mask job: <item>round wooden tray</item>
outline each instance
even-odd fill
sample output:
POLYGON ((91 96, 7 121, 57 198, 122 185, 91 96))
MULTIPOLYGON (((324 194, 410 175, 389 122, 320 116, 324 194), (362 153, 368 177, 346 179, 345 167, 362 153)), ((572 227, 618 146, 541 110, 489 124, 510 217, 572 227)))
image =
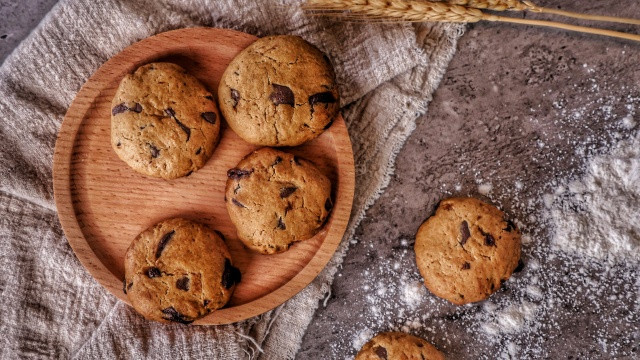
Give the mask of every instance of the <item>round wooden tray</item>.
POLYGON ((224 324, 240 321, 263 313, 281 304, 296 294, 314 279, 333 255, 344 234, 350 215, 354 191, 354 168, 351 144, 343 118, 339 117, 329 129, 316 139, 302 146, 285 150, 314 162, 332 180, 335 205, 328 222, 321 232, 313 238, 293 245, 289 251, 275 255, 260 255, 243 247, 227 214, 224 197, 227 170, 235 166, 240 159, 256 148, 241 139, 223 123, 220 142, 211 158, 203 168, 187 177, 174 180, 156 179, 136 173, 117 157, 110 144, 110 106, 117 87, 123 76, 143 64, 156 61, 169 61, 181 65, 215 92, 224 69, 236 54, 257 39, 253 36, 236 31, 210 28, 193 28, 166 32, 143 40, 128 47, 101 66, 78 92, 63 121, 55 147, 53 173, 55 200, 61 224, 70 244, 81 263, 100 284, 121 300, 129 302, 122 290, 124 255, 131 241, 142 231, 162 219, 180 216, 203 222, 224 233, 236 266, 240 267, 243 277, 228 305, 195 323, 200 324, 224 324))

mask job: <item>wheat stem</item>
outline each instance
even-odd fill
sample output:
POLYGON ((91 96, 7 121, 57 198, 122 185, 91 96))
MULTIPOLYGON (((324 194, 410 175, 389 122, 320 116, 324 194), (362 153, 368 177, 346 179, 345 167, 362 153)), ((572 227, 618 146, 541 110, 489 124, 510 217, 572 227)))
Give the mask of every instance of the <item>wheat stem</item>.
POLYGON ((619 17, 598 15, 578 13, 569 11, 548 8, 540 7, 528 1, 523 2, 528 6, 528 10, 534 12, 558 15, 573 18, 596 21, 609 22, 629 24, 636 25, 640 25, 640 19, 627 18, 619 17))

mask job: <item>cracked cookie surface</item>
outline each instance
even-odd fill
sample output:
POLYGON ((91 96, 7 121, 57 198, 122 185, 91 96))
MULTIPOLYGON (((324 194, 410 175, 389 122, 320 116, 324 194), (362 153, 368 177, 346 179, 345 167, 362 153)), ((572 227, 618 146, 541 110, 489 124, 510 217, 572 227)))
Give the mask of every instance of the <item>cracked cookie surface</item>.
POLYGON ((451 198, 440 202, 435 214, 422 224, 417 233, 414 247, 418 269, 423 277, 427 288, 436 295, 458 305, 484 300, 501 287, 502 283, 509 278, 518 265, 521 248, 520 232, 512 222, 505 218, 505 214, 495 207, 474 198, 451 198))
POLYGON ((228 213, 237 230, 238 237, 247 247, 264 254, 272 254, 288 250, 292 243, 312 238, 324 225, 333 206, 331 198, 331 182, 312 163, 291 154, 269 148, 263 148, 248 155, 227 173, 228 177, 226 185, 225 198, 228 213))
POLYGON ((135 310, 148 319, 163 322, 175 322, 187 324, 224 306, 229 300, 236 285, 242 277, 238 269, 233 267, 229 251, 221 236, 202 224, 181 218, 175 218, 160 222, 138 235, 129 247, 125 256, 125 275, 124 290, 135 310))
POLYGON ((400 332, 386 332, 377 335, 364 345, 355 358, 355 360, 392 360, 396 359, 437 360, 444 360, 444 355, 432 345, 426 341, 418 337, 408 334, 400 332))
POLYGON ((315 47, 299 37, 293 36, 272 36, 259 39, 235 57, 224 72, 218 90, 218 96, 221 112, 230 126, 238 135, 249 143, 265 146, 295 146, 317 137, 330 126, 339 110, 339 95, 332 66, 326 57, 315 47))
POLYGON ((220 115, 213 96, 199 81, 179 66, 171 63, 151 63, 140 67, 132 74, 127 74, 122 80, 112 101, 111 118, 111 143, 118 157, 136 171, 151 176, 169 179, 185 176, 201 168, 211 156, 217 143, 220 130, 220 115))

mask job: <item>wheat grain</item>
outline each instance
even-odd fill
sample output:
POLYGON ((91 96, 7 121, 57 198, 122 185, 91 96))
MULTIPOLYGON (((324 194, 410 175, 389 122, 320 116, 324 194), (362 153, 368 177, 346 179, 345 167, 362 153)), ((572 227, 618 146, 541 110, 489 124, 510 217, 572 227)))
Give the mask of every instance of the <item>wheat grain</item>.
POLYGON ((448 3, 453 4, 469 7, 481 9, 486 9, 496 11, 503 11, 507 10, 520 11, 526 10, 531 7, 521 1, 515 0, 446 0, 448 3))

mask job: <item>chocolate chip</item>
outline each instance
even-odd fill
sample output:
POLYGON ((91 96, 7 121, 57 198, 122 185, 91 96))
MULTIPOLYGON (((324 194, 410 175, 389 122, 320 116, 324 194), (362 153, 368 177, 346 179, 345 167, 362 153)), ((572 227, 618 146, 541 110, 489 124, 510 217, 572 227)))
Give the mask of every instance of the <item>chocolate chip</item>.
POLYGON ((224 235, 221 231, 217 230, 214 230, 214 231, 222 240, 226 242, 226 239, 224 235))
POLYGON ((416 342, 417 347, 422 348, 424 345, 420 342, 416 342))
POLYGON ((246 208, 246 206, 234 198, 232 200, 233 204, 235 204, 237 206, 244 208, 246 208))
POLYGON ((295 186, 288 186, 290 187, 285 187, 281 188, 280 195, 281 198, 286 198, 293 194, 297 189, 297 187, 295 186))
POLYGON ((463 299, 464 299, 464 295, 463 294, 459 294, 460 298, 463 299))
POLYGON ((230 94, 231 98, 233 101, 233 108, 235 109, 239 101, 240 97, 240 96, 239 92, 235 89, 231 88, 230 90, 230 94))
POLYGON ((514 269, 514 273, 516 273, 521 272, 524 268, 525 264, 524 263, 520 258, 517 265, 518 266, 514 269))
POLYGON ((228 258, 225 258, 225 263, 223 272, 222 277, 222 284, 226 289, 230 289, 234 285, 241 281, 241 272, 237 268, 233 266, 228 258))
POLYGON ((174 117, 175 122, 179 125, 181 129, 185 132, 187 136, 186 141, 188 142, 190 138, 191 129, 185 125, 176 118, 174 117))
POLYGON ((167 244, 172 238, 175 234, 175 230, 171 230, 171 231, 165 234, 161 239, 158 245, 155 255, 156 259, 159 258, 167 244))
POLYGON ((152 158, 157 158, 159 156, 160 150, 156 147, 154 145, 148 144, 149 145, 152 158))
POLYGON ((278 220, 277 228, 281 230, 285 230, 286 228, 286 227, 281 217, 278 220))
POLYGON ((296 156, 294 156, 293 160, 296 165, 300 166, 301 164, 299 158, 296 156))
POLYGON ((200 147, 196 150, 195 154, 198 155, 201 153, 201 147, 200 147))
POLYGON ((335 119, 331 119, 323 128, 323 130, 326 130, 327 129, 333 124, 334 120, 335 119))
POLYGON ((273 164, 271 165, 274 166, 280 163, 281 161, 282 163, 282 158, 279 156, 277 156, 273 164))
POLYGON ((294 95, 292 91, 289 87, 282 85, 276 84, 272 84, 273 90, 269 98, 276 106, 283 104, 289 105, 293 107, 295 103, 294 99, 294 95))
POLYGON ((163 319, 167 320, 184 324, 189 324, 193 322, 194 321, 190 319, 184 315, 180 314, 175 308, 171 307, 169 307, 162 310, 163 315, 164 313, 163 319))
POLYGON ((333 206, 333 204, 330 198, 327 198, 324 205, 326 211, 329 212, 332 210, 333 206))
POLYGON ((214 100, 213 96, 209 95, 205 96, 205 98, 211 101, 215 101, 214 100))
POLYGON ((466 270, 470 269, 470 263, 466 262, 462 265, 462 270, 466 270))
POLYGON ((509 219, 507 219, 506 221, 505 219, 506 225, 506 227, 502 230, 510 232, 516 228, 515 224, 509 219))
POLYGON ((142 107, 141 104, 137 103, 134 104, 136 105, 132 108, 129 108, 129 110, 134 112, 139 113, 142 111, 142 107))
POLYGON ((147 277, 152 278, 158 277, 162 276, 161 270, 156 267, 150 267, 146 269, 146 273, 147 277))
POLYGON ((488 246, 495 246, 495 240, 491 234, 485 234, 485 245, 488 246))
POLYGON ((189 277, 185 276, 176 281, 176 288, 177 288, 184 291, 188 291, 190 287, 190 281, 189 277))
POLYGON ((207 122, 213 124, 215 124, 217 118, 216 113, 212 112, 203 112, 205 113, 201 113, 201 117, 207 122))
POLYGON ((461 246, 464 246, 470 236, 470 232, 467 221, 466 220, 461 223, 460 228, 461 238, 460 242, 461 246))
POLYGON ((116 145, 117 147, 121 147, 121 143, 119 140, 116 145))
POLYGON ((388 356, 387 349, 381 346, 378 346, 373 349, 375 353, 379 358, 384 360, 388 360, 388 356))
POLYGON ((308 101, 311 107, 312 107, 318 103, 324 103, 326 104, 331 103, 335 103, 336 101, 335 97, 333 96, 332 92, 321 92, 323 93, 319 93, 309 96, 309 97, 308 101))
POLYGON ((172 108, 169 108, 165 109, 165 114, 166 114, 171 117, 175 117, 175 112, 172 108))
POLYGON ((239 179, 248 176, 252 173, 253 173, 254 169, 248 170, 234 168, 229 170, 228 169, 227 174, 228 178, 235 179, 239 179))
POLYGON ((203 306, 207 307, 206 306, 212 301, 206 299, 203 301, 203 306))
POLYGON ((490 287, 492 291, 495 289, 495 284, 492 282, 491 281, 490 287))
POLYGON ((124 112, 128 110, 128 107, 123 103, 120 104, 115 106, 112 110, 112 115, 116 115, 124 112))

